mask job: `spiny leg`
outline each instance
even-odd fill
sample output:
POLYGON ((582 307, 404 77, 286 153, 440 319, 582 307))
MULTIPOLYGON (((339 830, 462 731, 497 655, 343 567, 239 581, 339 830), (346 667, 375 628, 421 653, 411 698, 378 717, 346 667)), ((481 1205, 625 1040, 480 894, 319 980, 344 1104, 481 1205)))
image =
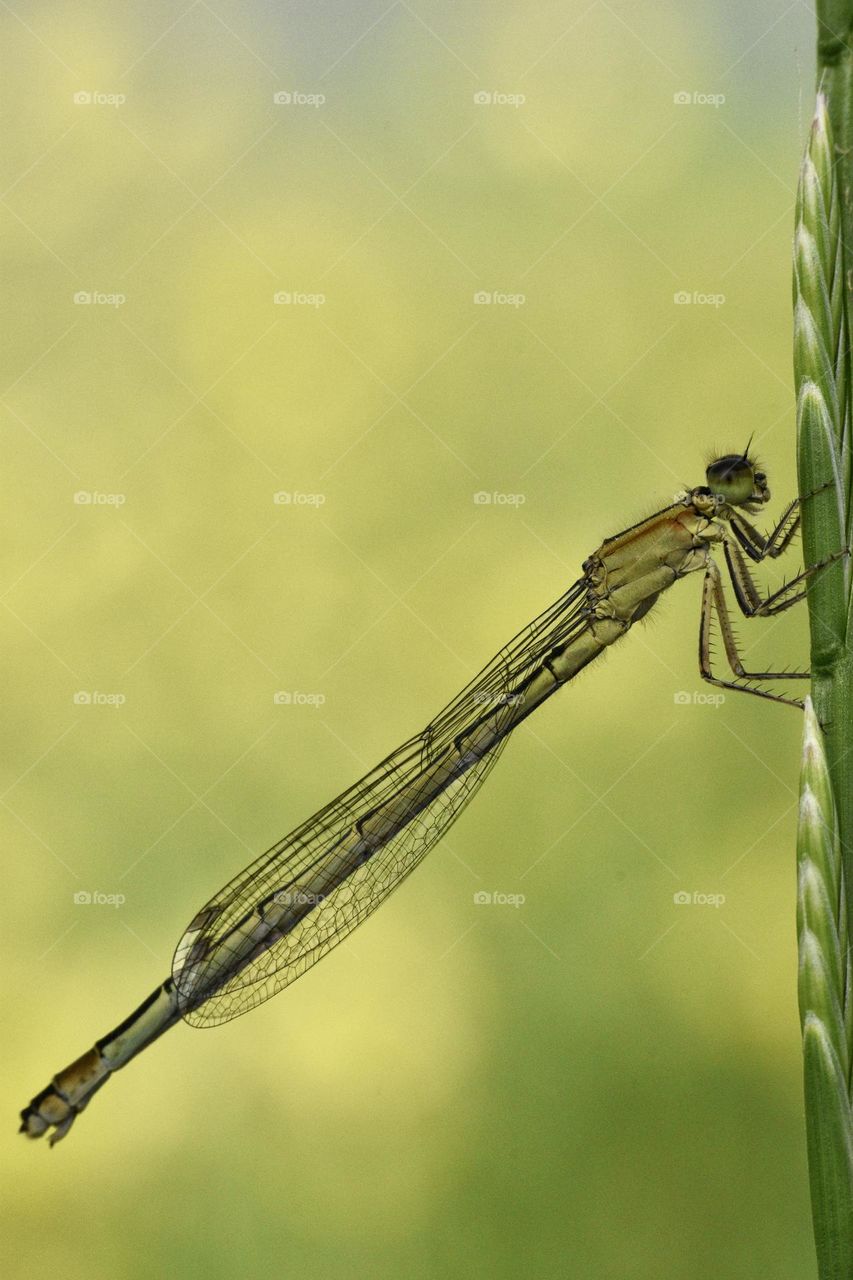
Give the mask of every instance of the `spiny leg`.
POLYGON ((802 701, 716 676, 713 672, 710 651, 712 622, 715 611, 719 622, 727 659, 732 672, 741 681, 808 678, 809 672, 750 672, 744 668, 740 658, 723 589, 721 573, 715 562, 709 559, 704 579, 699 641, 699 653, 700 673, 703 679, 717 686, 802 708, 802 701))
POLYGON ((723 544, 725 557, 738 606, 746 617, 771 617, 783 612, 806 597, 806 590, 798 588, 811 577, 839 559, 849 554, 849 548, 843 548, 802 571, 765 597, 761 596, 753 580, 748 566, 737 543, 726 537, 723 544))
POLYGON ((739 512, 732 513, 730 524, 732 531, 740 544, 754 562, 759 562, 766 558, 777 558, 786 551, 800 526, 799 499, 794 499, 785 509, 778 523, 768 535, 764 535, 739 512))
POLYGON ((795 498, 788 504, 774 529, 765 536, 739 512, 735 512, 730 522, 734 534, 745 551, 754 561, 759 562, 767 557, 776 558, 780 556, 786 551, 798 530, 800 523, 800 510, 803 504, 833 485, 832 480, 814 488, 799 498, 795 498))
MULTIPOLYGON (((714 684, 799 707, 803 705, 801 701, 715 677, 711 671, 710 652, 711 626, 715 610, 719 620, 728 662, 734 674, 741 680, 808 679, 810 672, 746 672, 741 662, 723 590, 722 579, 717 565, 710 561, 703 589, 703 609, 700 627, 700 668, 703 678, 714 684)), ((804 570, 766 598, 761 597, 738 545, 729 539, 725 539, 724 550, 738 606, 746 617, 769 617, 784 611, 805 597, 806 590, 795 590, 801 584, 839 559, 850 554, 850 548, 843 548, 804 570)))
POLYGON ((756 586, 749 568, 737 543, 726 537, 723 547, 730 578, 739 609, 745 617, 772 616, 786 610, 804 598, 806 590, 797 590, 806 574, 799 575, 766 597, 762 596, 756 586))

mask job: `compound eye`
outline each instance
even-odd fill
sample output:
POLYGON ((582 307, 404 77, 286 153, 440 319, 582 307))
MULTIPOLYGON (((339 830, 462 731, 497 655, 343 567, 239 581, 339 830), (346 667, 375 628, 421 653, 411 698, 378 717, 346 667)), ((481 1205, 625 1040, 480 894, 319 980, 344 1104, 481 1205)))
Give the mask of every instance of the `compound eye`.
POLYGON ((729 455, 711 462, 706 473, 707 484, 713 492, 723 497, 727 503, 741 504, 749 500, 753 492, 754 474, 751 464, 741 455, 729 455))

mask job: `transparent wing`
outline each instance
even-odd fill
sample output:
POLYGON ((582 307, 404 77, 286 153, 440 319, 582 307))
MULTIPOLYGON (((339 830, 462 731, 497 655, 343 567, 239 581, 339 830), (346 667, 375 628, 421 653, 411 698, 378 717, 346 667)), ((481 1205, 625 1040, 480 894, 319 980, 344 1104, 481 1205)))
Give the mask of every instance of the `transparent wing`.
POLYGON ((500 754, 500 744, 416 817, 375 856, 352 871, 333 892, 316 903, 309 913, 299 918, 279 940, 223 984, 198 1007, 183 1011, 184 1020, 197 1027, 208 1027, 232 1019, 266 1000, 300 975, 348 935, 362 921, 402 882, 446 831, 481 784, 500 754))
POLYGON ((463 691, 420 734, 408 740, 367 775, 257 859, 214 896, 192 920, 176 949, 172 968, 184 1019, 195 1027, 211 1026, 241 1015, 278 992, 341 941, 395 889, 443 835, 488 775, 509 735, 517 692, 548 656, 585 628, 584 600, 587 582, 581 578, 566 594, 515 637, 463 691), (490 749, 467 765, 453 747, 465 730, 486 723, 496 740, 490 749), (365 850, 364 824, 379 810, 389 830, 388 837, 365 850))

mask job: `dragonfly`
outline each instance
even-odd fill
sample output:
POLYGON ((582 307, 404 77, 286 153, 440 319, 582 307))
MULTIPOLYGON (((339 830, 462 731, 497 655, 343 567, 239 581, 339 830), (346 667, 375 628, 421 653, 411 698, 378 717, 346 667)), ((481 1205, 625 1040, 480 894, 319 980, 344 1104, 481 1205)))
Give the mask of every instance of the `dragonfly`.
POLYGON ((675 582, 694 573, 703 573, 699 642, 700 674, 713 685, 800 707, 803 702, 769 682, 808 678, 808 671, 747 671, 739 654, 718 557, 721 552, 737 605, 746 618, 773 617, 806 597, 810 576, 849 551, 842 550, 801 571, 777 589, 762 596, 748 564, 779 558, 789 547, 800 525, 800 501, 791 501, 770 533, 765 536, 748 520, 770 502, 767 476, 749 452, 751 440, 743 452, 716 457, 707 466, 705 484, 677 495, 669 505, 605 541, 583 564, 581 576, 561 597, 514 637, 438 716, 351 787, 260 856, 219 891, 191 920, 175 950, 171 975, 122 1023, 52 1079, 21 1113, 21 1130, 32 1139, 48 1133, 51 1146, 67 1134, 76 1118, 107 1079, 178 1022, 206 1028, 233 1019, 272 997, 340 943, 396 889, 447 831, 489 775, 510 735, 532 712, 631 630, 675 582), (713 670, 711 638, 717 624, 729 670, 724 676, 713 670))

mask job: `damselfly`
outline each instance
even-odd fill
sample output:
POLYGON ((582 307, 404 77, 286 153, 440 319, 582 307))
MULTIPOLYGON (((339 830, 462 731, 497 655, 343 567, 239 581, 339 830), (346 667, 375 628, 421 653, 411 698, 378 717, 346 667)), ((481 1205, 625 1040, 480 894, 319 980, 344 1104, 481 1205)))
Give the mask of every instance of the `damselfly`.
POLYGON ((35 1138, 52 1129, 51 1144, 66 1135, 76 1116, 111 1075, 179 1020, 204 1028, 239 1016, 278 992, 340 942, 398 886, 442 836, 486 778, 512 731, 551 695, 629 631, 675 581, 697 571, 704 574, 699 641, 700 675, 713 684, 801 707, 797 698, 760 687, 763 682, 808 677, 808 672, 748 671, 739 657, 715 551, 721 547, 738 607, 748 618, 776 615, 803 598, 807 577, 848 552, 841 550, 762 597, 746 564, 780 556, 788 549, 799 525, 799 502, 791 502, 770 534, 764 537, 745 516, 760 511, 770 498, 767 479, 747 450, 715 459, 707 468, 706 484, 679 495, 669 506, 604 542, 584 563, 582 575, 555 603, 519 633, 439 715, 357 783, 267 851, 216 894, 192 919, 177 947, 170 977, 124 1022, 56 1077, 22 1112, 22 1131, 35 1138), (726 679, 711 669, 711 633, 716 618, 730 672, 726 679))

